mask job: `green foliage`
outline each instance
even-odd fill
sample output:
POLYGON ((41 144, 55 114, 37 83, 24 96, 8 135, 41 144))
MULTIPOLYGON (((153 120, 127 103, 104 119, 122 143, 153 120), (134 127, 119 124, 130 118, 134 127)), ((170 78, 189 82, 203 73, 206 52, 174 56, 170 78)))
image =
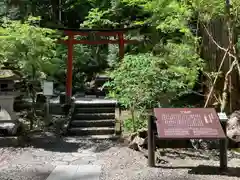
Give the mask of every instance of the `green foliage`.
POLYGON ((202 61, 195 53, 193 48, 184 44, 177 45, 179 44, 168 43, 165 47, 165 52, 162 52, 161 56, 153 56, 151 53, 147 54, 129 55, 125 57, 123 61, 119 64, 117 68, 110 73, 110 77, 114 80, 106 84, 110 89, 109 96, 119 100, 119 102, 127 108, 141 109, 145 109, 164 105, 181 92, 193 88, 196 79, 198 75, 198 71, 203 67, 202 61))
POLYGON ((5 15, 6 13, 6 11, 7 7, 6 2, 2 1, 4 2, 0 2, 0 17, 5 15))
MULTIPOLYGON (((151 26, 145 26, 139 29, 126 34, 126 38, 131 38, 138 39, 142 43, 131 45, 125 45, 125 52, 129 54, 119 63, 118 54, 118 45, 89 46, 81 45, 74 46, 74 54, 73 87, 83 87, 84 82, 97 72, 101 72, 109 66, 114 70, 109 73, 113 80, 106 85, 110 90, 109 96, 117 99, 127 108, 138 110, 145 110, 152 107, 161 106, 167 106, 172 99, 179 95, 190 91, 195 85, 199 70, 203 70, 203 60, 200 59, 198 53, 200 39, 194 32, 200 23, 207 23, 225 16, 226 5, 224 0, 126 0, 70 0, 62 1, 62 20, 58 23, 58 1, 52 1, 44 0, 40 1, 34 0, 25 0, 23 1, 9 1, 5 4, 0 4, 0 15, 5 15, 11 19, 17 19, 22 21, 5 21, 0 30, 0 41, 1 45, 0 54, 0 59, 1 67, 7 63, 24 74, 27 78, 36 79, 47 78, 58 82, 64 86, 66 70, 67 49, 65 45, 56 45, 55 42, 58 37, 55 31, 37 26, 39 24, 46 27, 50 24, 61 24, 67 27, 108 28, 115 28, 131 26, 138 24, 143 25, 148 24, 151 26), (26 20, 29 14, 42 17, 41 21, 34 19, 26 20)), ((239 32, 240 8, 240 0, 231 0, 232 6, 230 10, 233 26, 236 27, 236 32, 239 32)), ((135 120, 137 124, 142 118, 138 118, 135 120)))
POLYGON ((89 11, 88 15, 85 20, 81 26, 83 27, 94 28, 103 27, 116 26, 116 23, 115 23, 108 19, 109 14, 110 16, 111 11, 109 10, 101 10, 98 8, 94 8, 89 11))
POLYGON ((144 0, 133 0, 135 1, 129 0, 112 0, 110 7, 106 9, 101 9, 98 7, 91 9, 91 10, 83 23, 82 26, 87 27, 102 27, 100 28, 120 27, 131 26, 137 24, 142 24, 148 19, 150 15, 148 11, 147 11, 142 7, 148 2, 144 0))
MULTIPOLYGON (((218 0, 204 1, 206 0, 190 0, 188 3, 188 7, 192 9, 192 11, 196 12, 198 15, 199 21, 202 22, 208 23, 214 20, 225 17, 226 15, 226 1, 218 0)), ((234 26, 239 26, 240 14, 240 1, 236 0, 231 0, 230 3, 230 11, 231 17, 234 22, 234 26)))
POLYGON ((132 118, 126 119, 125 119, 123 123, 125 133, 126 132, 136 132, 136 130, 139 129, 143 129, 147 127, 147 120, 139 117, 133 119, 132 118), (135 128, 136 126, 138 128, 136 129, 135 128))
MULTIPOLYGON (((74 51, 73 72, 73 88, 79 89, 83 90, 85 81, 89 81, 90 77, 95 75, 95 74, 100 72, 107 67, 108 67, 107 57, 107 53, 99 46, 94 46, 80 45, 80 44, 74 46, 74 51)), ((55 78, 54 78, 58 83, 59 84, 63 84, 64 86, 64 80, 65 79, 61 78, 65 76, 66 68, 67 68, 66 64, 67 54, 67 47, 64 45, 58 45, 57 51, 57 55, 59 62, 59 71, 55 73, 55 78)))
POLYGON ((32 130, 36 116, 36 111, 35 107, 36 97, 36 93, 40 91, 39 87, 41 80, 46 79, 46 75, 53 75, 59 68, 54 60, 56 55, 56 51, 55 47, 57 38, 59 37, 55 31, 45 28, 41 28, 35 25, 39 20, 39 18, 30 17, 24 24, 19 21, 13 21, 5 20, 0 29, 0 45, 1 43, 0 56, 1 68, 10 68, 15 70, 22 74, 23 78, 24 86, 25 90, 32 99, 31 113, 30 122, 30 127, 32 130))
POLYGON ((52 30, 38 27, 30 24, 32 21, 37 19, 30 18, 29 21, 23 24, 18 21, 8 21, 6 20, 0 29, 0 39, 1 47, 0 54, 1 56, 0 61, 2 65, 6 62, 12 64, 15 68, 20 70, 26 77, 36 78, 38 77, 45 78, 46 73, 50 73, 58 69, 50 60, 55 56, 56 35, 55 37, 56 32, 52 30))
POLYGON ((152 20, 152 22, 156 25, 157 29, 161 29, 164 32, 173 32, 177 30, 186 34, 189 34, 190 32, 188 25, 188 21, 189 21, 192 15, 192 12, 184 1, 168 0, 156 0, 147 6, 147 9, 153 13, 152 20))

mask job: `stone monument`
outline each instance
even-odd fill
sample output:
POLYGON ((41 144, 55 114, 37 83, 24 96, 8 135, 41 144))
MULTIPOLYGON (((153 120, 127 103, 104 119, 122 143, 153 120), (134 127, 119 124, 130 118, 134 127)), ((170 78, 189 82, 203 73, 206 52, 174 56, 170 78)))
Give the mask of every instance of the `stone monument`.
POLYGON ((18 94, 19 93, 14 91, 14 87, 15 81, 19 80, 20 76, 19 78, 13 71, 9 70, 0 70, 0 117, 0 132, 6 132, 1 134, 10 134, 15 134, 18 124, 18 119, 13 109, 14 99, 18 94))

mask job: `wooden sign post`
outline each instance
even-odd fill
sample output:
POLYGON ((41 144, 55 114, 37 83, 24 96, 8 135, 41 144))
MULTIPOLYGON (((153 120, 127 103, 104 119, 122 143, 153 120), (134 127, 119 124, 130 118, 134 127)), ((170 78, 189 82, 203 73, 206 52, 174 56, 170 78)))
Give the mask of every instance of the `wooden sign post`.
POLYGON ((154 135, 153 129, 154 125, 155 118, 152 116, 150 116, 148 120, 148 163, 149 167, 154 167, 155 165, 155 150, 154 135))
MULTIPOLYGON (((227 162, 226 155, 227 157, 226 148, 226 136, 224 131, 221 125, 220 120, 214 108, 155 108, 154 113, 156 120, 157 131, 159 139, 172 140, 197 139, 207 139, 209 140, 220 139, 221 144, 220 149, 221 154, 220 155, 220 163, 221 169, 227 169, 227 162)), ((148 137, 149 149, 148 147, 149 155, 149 166, 154 166, 154 159, 152 154, 155 148, 153 144, 153 134, 152 129, 154 121, 154 118, 150 118, 148 124, 149 132, 148 137)))
MULTIPOLYGON (((228 142, 226 137, 225 139, 221 139, 220 142, 220 169, 224 171, 225 170, 227 169, 227 152, 228 142)), ((223 130, 225 133, 226 135, 226 126, 228 118, 225 113, 218 113, 218 116, 222 125, 223 130)))

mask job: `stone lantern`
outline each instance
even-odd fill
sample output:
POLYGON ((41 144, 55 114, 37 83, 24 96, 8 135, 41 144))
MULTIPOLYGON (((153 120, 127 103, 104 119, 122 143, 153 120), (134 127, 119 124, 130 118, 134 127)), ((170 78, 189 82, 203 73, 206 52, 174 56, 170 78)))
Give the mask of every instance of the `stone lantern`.
POLYGON ((15 112, 13 108, 14 102, 15 97, 18 96, 19 93, 14 91, 14 87, 15 81, 19 80, 20 77, 19 77, 10 70, 0 70, 0 115, 0 130, 6 129, 11 131, 11 134, 13 134, 15 128, 18 121, 18 119, 15 112))

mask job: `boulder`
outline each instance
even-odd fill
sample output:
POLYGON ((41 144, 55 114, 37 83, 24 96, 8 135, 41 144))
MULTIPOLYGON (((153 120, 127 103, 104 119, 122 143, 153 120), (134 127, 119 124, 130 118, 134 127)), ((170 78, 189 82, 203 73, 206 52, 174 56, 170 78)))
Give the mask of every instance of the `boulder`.
POLYGON ((229 138, 235 142, 238 143, 240 142, 240 111, 236 111, 231 114, 227 123, 227 134, 228 138, 229 138))
POLYGON ((146 140, 138 136, 135 136, 133 140, 132 140, 128 146, 129 148, 139 152, 143 154, 146 158, 148 158, 148 154, 147 149, 143 148, 142 146, 144 145, 145 141, 146 140))

